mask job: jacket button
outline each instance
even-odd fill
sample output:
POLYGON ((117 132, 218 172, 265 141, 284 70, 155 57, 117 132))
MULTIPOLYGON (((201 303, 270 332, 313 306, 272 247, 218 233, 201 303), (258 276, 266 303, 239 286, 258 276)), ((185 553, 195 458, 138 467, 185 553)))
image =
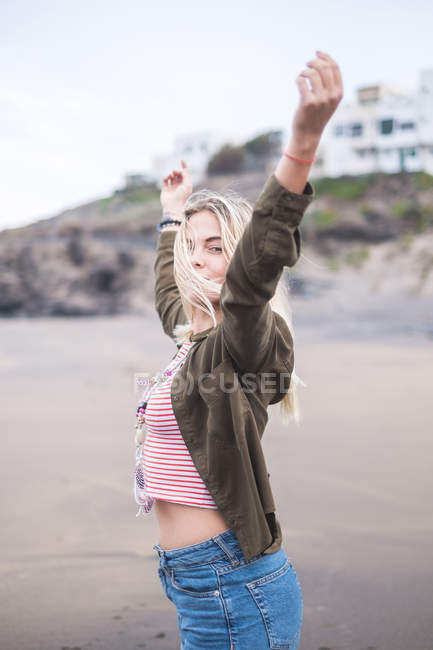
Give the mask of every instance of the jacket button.
POLYGON ((175 395, 173 397, 174 402, 175 401, 179 400, 179 396, 175 395))

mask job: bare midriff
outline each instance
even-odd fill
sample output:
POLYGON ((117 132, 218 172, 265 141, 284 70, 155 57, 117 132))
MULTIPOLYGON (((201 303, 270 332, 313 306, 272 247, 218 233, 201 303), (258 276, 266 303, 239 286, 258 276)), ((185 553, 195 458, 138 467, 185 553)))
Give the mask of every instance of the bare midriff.
POLYGON ((175 549, 199 543, 225 531, 230 527, 219 510, 186 505, 155 498, 154 507, 159 529, 159 544, 163 550, 175 549))

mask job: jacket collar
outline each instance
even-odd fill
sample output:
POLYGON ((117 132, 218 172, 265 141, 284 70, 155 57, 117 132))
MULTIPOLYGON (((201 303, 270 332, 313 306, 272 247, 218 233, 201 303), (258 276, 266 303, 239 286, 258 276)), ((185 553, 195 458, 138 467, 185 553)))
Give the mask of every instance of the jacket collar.
POLYGON ((215 329, 213 326, 201 331, 194 334, 191 334, 189 340, 192 341, 198 341, 202 339, 207 337, 211 331, 211 330, 215 329))

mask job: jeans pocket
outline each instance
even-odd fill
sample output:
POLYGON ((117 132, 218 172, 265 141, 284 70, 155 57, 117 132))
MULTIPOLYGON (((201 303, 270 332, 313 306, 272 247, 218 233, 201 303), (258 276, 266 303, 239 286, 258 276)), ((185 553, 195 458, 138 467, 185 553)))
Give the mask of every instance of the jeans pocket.
POLYGON ((181 568, 177 567, 170 569, 171 585, 178 591, 197 598, 207 598, 219 595, 219 587, 216 572, 208 565, 197 565, 199 566, 181 568))
POLYGON ((246 585, 262 615, 268 635, 270 649, 295 649, 299 641, 300 631, 302 623, 303 608, 301 588, 292 564, 288 558, 283 566, 275 571, 251 582, 246 585))
POLYGON ((167 569, 162 568, 161 565, 158 568, 158 575, 164 592, 167 598, 172 602, 173 602, 172 596, 170 594, 169 579, 170 577, 168 573, 167 574, 167 569))

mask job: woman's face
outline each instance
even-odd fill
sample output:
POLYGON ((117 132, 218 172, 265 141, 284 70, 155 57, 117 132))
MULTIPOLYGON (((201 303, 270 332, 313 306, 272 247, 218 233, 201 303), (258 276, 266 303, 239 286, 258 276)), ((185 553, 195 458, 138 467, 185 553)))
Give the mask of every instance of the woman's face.
MULTIPOLYGON (((188 222, 193 240, 189 239, 191 234, 187 233, 191 262, 197 272, 202 276, 219 284, 223 284, 228 264, 222 252, 221 231, 219 222, 216 216, 207 210, 204 210, 189 217, 188 222)), ((219 295, 208 293, 208 297, 211 302, 219 302, 219 295)))

